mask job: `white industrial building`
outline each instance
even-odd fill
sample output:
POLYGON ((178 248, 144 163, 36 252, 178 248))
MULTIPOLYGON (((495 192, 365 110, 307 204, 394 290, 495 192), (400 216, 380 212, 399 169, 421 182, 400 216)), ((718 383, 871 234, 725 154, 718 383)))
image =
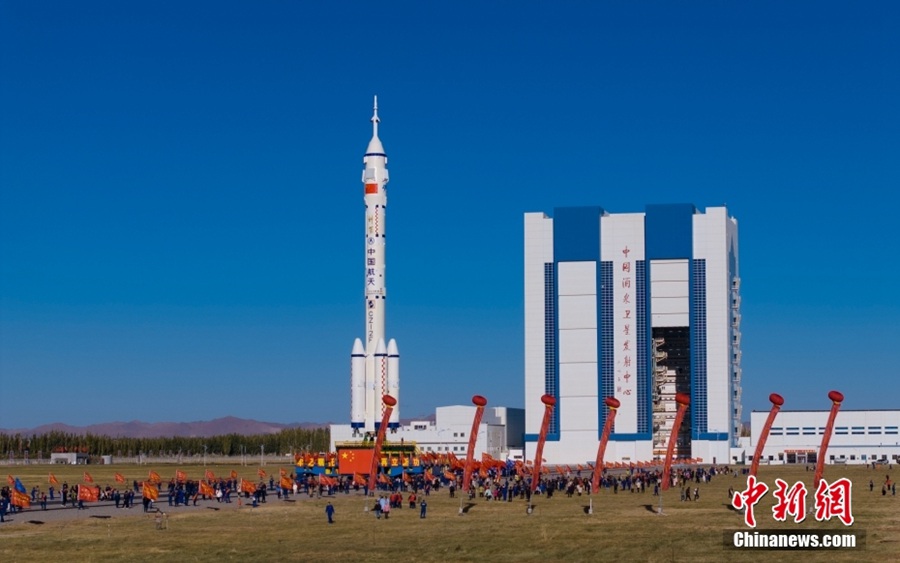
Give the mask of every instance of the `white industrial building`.
MULTIPOLYGON (((450 453, 461 456, 466 454, 476 408, 475 406, 458 405, 438 407, 435 412, 435 420, 412 421, 399 427, 389 435, 388 439, 394 442, 414 443, 421 452, 450 453)), ((496 459, 508 459, 511 450, 521 450, 523 446, 525 411, 519 408, 497 407, 486 406, 484 411, 476 440, 475 457, 479 460, 482 453, 487 453, 496 459)), ((330 425, 330 451, 336 451, 336 444, 357 441, 361 438, 351 425, 330 425)))
MULTIPOLYGON (((826 455, 826 464, 866 464, 874 462, 895 463, 900 459, 900 410, 840 410, 836 416, 833 434, 826 455)), ((762 455, 761 464, 814 464, 816 460, 830 411, 779 411, 774 421, 762 455)), ((750 463, 757 447, 759 436, 768 415, 768 411, 752 411, 751 416, 751 437, 745 448, 739 448, 734 452, 733 461, 750 463)))
POLYGON ((556 398, 543 455, 548 464, 593 461, 607 414, 603 399, 614 395, 621 403, 606 452, 607 461, 645 461, 663 456, 676 412, 675 392, 689 393, 692 402, 678 438, 676 456, 703 459, 705 463, 727 462, 738 443, 741 416, 740 283, 738 264, 737 223, 724 207, 711 207, 702 212, 690 204, 648 205, 644 212, 612 214, 599 207, 555 208, 552 217, 542 213, 525 213, 524 238, 526 458, 533 457, 544 411, 540 397, 547 393, 556 398))

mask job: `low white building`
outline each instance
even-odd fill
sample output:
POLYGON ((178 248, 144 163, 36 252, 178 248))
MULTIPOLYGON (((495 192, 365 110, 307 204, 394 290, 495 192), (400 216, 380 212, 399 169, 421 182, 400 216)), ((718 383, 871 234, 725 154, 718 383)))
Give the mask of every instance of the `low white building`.
MULTIPOLYGON (((406 425, 402 425, 387 436, 392 443, 402 440, 407 443, 415 443, 421 452, 450 453, 465 457, 476 408, 472 406, 457 405, 453 406, 438 407, 435 412, 435 420, 412 421, 406 425)), ((508 459, 510 450, 521 449, 524 445, 524 426, 525 414, 524 409, 487 406, 484 411, 476 440, 475 457, 479 459, 482 453, 487 453, 495 459, 508 459)), ((330 451, 335 451, 337 443, 361 440, 362 436, 355 434, 351 425, 330 425, 330 451)))
MULTIPOLYGON (((826 454, 826 464, 868 464, 873 462, 896 463, 900 457, 900 410, 840 410, 836 416, 834 430, 826 454)), ((761 464, 811 464, 816 462, 830 411, 780 411, 774 421, 762 455, 761 464)), ((751 435, 749 443, 745 442, 732 450, 732 461, 750 464, 769 411, 752 411, 751 416, 751 435)))
POLYGON ((50 460, 52 464, 89 464, 89 458, 88 454, 71 452, 67 452, 65 453, 51 453, 51 458, 50 460))

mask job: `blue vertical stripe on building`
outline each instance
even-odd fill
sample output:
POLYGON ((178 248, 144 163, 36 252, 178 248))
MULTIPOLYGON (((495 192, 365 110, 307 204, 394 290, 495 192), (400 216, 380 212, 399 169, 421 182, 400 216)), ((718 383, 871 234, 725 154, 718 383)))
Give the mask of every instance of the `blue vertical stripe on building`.
POLYGON ((599 373, 598 390, 598 440, 601 435, 607 419, 607 408, 603 401, 605 397, 614 396, 615 368, 613 304, 614 306, 613 285, 613 262, 604 260, 600 265, 600 293, 597 298, 600 310, 598 314, 598 333, 600 341, 598 343, 598 369, 599 373))
POLYGON ((696 259, 691 262, 690 276, 691 346, 691 417, 692 439, 699 439, 707 433, 708 424, 707 353, 707 313, 706 284, 706 259, 696 259))
POLYGON ((650 326, 649 313, 647 305, 647 290, 648 286, 646 260, 637 260, 635 266, 635 279, 636 283, 635 294, 637 330, 636 338, 637 356, 637 434, 646 434, 650 440, 652 409, 649 391, 648 347, 651 341, 648 337, 648 327, 650 326))
MULTIPOLYGON (((557 288, 558 271, 556 263, 545 263, 544 267, 545 339, 545 393, 549 394, 556 398, 559 398, 559 363, 558 344, 559 340, 558 323, 557 288)), ((561 406, 558 402, 552 413, 547 436, 547 440, 559 440, 560 433, 559 428, 559 412, 561 406)))

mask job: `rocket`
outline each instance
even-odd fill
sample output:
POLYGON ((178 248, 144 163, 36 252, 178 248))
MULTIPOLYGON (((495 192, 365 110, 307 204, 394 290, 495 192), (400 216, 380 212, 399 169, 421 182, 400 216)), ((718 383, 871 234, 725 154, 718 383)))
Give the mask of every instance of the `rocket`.
MULTIPOLYGON (((363 340, 356 338, 351 353, 351 426, 355 433, 375 431, 380 424, 384 407, 380 398, 387 393, 399 400, 399 353, 396 341, 392 338, 385 345, 385 316, 386 302, 385 257, 386 213, 387 198, 386 187, 389 180, 386 155, 378 134, 379 120, 376 95, 372 119, 373 134, 363 158, 364 167, 362 177, 364 188, 365 218, 365 254, 364 268, 365 336, 363 340)), ((394 407, 389 422, 389 428, 394 432, 399 426, 399 407, 394 407)))

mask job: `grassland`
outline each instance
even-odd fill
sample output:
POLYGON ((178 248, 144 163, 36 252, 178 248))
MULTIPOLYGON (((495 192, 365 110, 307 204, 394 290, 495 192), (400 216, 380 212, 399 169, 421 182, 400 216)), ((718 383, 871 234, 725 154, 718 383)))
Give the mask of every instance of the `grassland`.
MULTIPOLYGON (((482 563, 544 561, 768 561, 900 561, 900 497, 881 494, 880 485, 889 471, 854 467, 827 467, 826 480, 848 477, 853 483, 852 510, 856 522, 849 529, 838 521, 818 522, 810 515, 803 523, 773 521, 772 515, 774 480, 803 481, 811 489, 812 474, 801 467, 762 467, 759 476, 771 489, 756 508, 759 529, 865 532, 865 544, 849 551, 740 551, 724 547, 724 533, 745 530, 742 515, 729 507, 727 488, 744 489, 744 477, 720 476, 701 486, 699 502, 680 503, 678 489, 670 489, 663 497, 663 516, 656 513, 659 500, 653 494, 604 491, 593 497, 593 515, 586 512, 591 497, 556 494, 550 499, 535 497, 533 514, 527 514, 525 501, 489 502, 478 499, 464 505, 465 515, 460 515, 460 499, 450 499, 446 488, 428 497, 427 519, 407 508, 393 511, 389 520, 376 520, 362 496, 339 494, 327 500, 301 496, 296 502, 280 502, 272 497, 266 505, 229 510, 169 511, 168 530, 157 530, 152 517, 141 514, 100 520, 81 515, 39 526, 20 522, 0 525, 0 558, 4 561, 305 561, 469 561, 482 563), (323 508, 330 499, 336 510, 336 523, 328 526, 323 508), (870 478, 876 484, 874 492, 868 491, 870 478)), ((174 475, 175 466, 112 466, 89 466, 96 484, 113 484, 116 470, 132 480, 154 469, 164 477, 174 475)), ((5 467, 29 485, 40 482, 46 488, 48 466, 5 467)), ((61 482, 80 483, 83 467, 56 466, 52 469, 61 482)), ((255 468, 235 466, 209 466, 218 475, 228 475, 232 469, 255 479, 255 468)), ((201 477, 203 466, 183 466, 189 477, 201 477)), ((39 509, 19 517, 40 517, 39 509)), ((812 491, 806 501, 812 507, 812 491)), ((277 474, 277 466, 266 469, 277 474)))

